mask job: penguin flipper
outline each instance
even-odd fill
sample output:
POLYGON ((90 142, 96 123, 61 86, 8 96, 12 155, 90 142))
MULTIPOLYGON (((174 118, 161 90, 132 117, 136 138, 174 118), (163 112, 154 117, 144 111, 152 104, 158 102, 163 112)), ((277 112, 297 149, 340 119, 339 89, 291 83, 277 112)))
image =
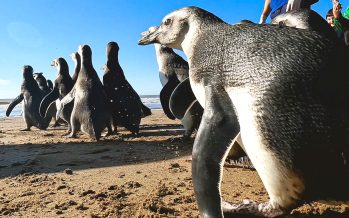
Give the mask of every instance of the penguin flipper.
POLYGON ((141 102, 142 117, 150 116, 152 113, 150 108, 149 108, 141 102))
POLYGON ((58 119, 63 111, 65 105, 66 105, 74 100, 75 96, 75 87, 62 99, 61 99, 60 103, 60 107, 57 107, 56 119, 58 120, 58 119))
POLYGON ((47 114, 47 112, 49 105, 57 99, 59 98, 59 92, 57 88, 55 87, 51 92, 44 97, 40 104, 39 111, 41 117, 45 117, 47 114))
POLYGON ((6 115, 8 118, 10 114, 15 106, 21 102, 24 98, 22 93, 18 96, 11 102, 6 111, 6 115))
POLYGON ((170 97, 169 103, 169 107, 171 111, 171 112, 176 118, 181 119, 183 118, 188 108, 192 105, 195 100, 196 102, 196 98, 191 88, 189 78, 183 80, 175 89, 170 97))
POLYGON ((169 106, 170 98, 171 94, 172 94, 174 89, 176 88, 179 83, 178 79, 174 77, 170 77, 168 81, 161 91, 160 94, 160 101, 164 112, 167 116, 169 118, 173 120, 176 118, 172 113, 169 106))
POLYGON ((236 137, 240 130, 238 120, 234 110, 234 106, 230 99, 228 93, 215 89, 215 87, 205 86, 205 108, 201 123, 194 143, 192 154, 192 172, 193 184, 197 202, 199 208, 202 208, 206 213, 208 217, 222 217, 223 212, 221 202, 222 202, 220 186, 221 180, 221 171, 222 173, 226 154, 230 147, 232 140, 236 137))

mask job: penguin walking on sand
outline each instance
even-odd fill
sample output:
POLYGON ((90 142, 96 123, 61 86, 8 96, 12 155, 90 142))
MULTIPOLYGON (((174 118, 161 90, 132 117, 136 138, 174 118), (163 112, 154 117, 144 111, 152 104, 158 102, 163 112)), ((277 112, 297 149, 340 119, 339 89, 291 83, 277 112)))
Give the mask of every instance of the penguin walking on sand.
POLYGON ((76 133, 80 130, 98 141, 100 139, 102 131, 106 128, 108 128, 107 136, 112 133, 111 124, 111 116, 107 97, 105 93, 104 88, 92 64, 92 49, 87 45, 81 45, 78 52, 81 58, 81 68, 75 84, 71 91, 61 100, 61 106, 58 113, 61 114, 67 104, 74 100, 74 104, 70 120, 71 130, 69 137, 76 137, 76 133))
MULTIPOLYGON (((190 86, 189 75, 189 67, 187 61, 177 54, 171 48, 155 43, 156 57, 159 69, 159 77, 163 88, 160 93, 160 99, 163 110, 169 119, 180 119, 185 131, 183 135, 183 140, 189 139, 193 131, 198 128, 200 123, 203 112, 203 109, 195 97, 190 86)), ((149 31, 155 31, 156 28, 149 28, 149 31)))
POLYGON ((40 88, 37 82, 34 78, 33 73, 33 68, 26 64, 23 68, 23 81, 21 87, 21 91, 20 95, 13 100, 8 107, 6 111, 6 116, 9 116, 13 109, 16 105, 23 101, 23 117, 26 124, 26 128, 21 131, 29 131, 32 126, 34 126, 42 130, 47 129, 51 120, 54 115, 55 111, 55 107, 51 106, 48 110, 46 117, 41 117, 39 113, 39 109, 40 103, 46 93, 40 88))
POLYGON ((60 111, 60 102, 72 89, 74 84, 72 79, 69 73, 69 68, 67 63, 64 58, 60 57, 60 58, 55 59, 51 65, 56 68, 58 72, 57 77, 55 81, 54 87, 51 92, 44 97, 40 105, 40 115, 44 117, 47 113, 47 109, 54 101, 57 108, 57 112, 56 117, 58 119, 60 118, 65 121, 68 125, 68 133, 71 131, 70 118, 74 103, 72 102, 64 106, 64 108, 58 116, 58 111, 60 111))
POLYGON ((159 43, 172 48, 183 50, 189 61, 189 74, 190 84, 197 99, 204 108, 204 114, 194 143, 192 155, 192 173, 194 190, 200 214, 204 217, 221 217, 225 215, 240 216, 255 216, 274 217, 286 214, 303 202, 321 199, 349 200, 349 167, 347 162, 349 151, 349 75, 346 70, 346 60, 349 55, 349 51, 342 43, 327 34, 330 27, 321 16, 310 10, 301 18, 311 17, 310 25, 323 25, 319 32, 311 28, 301 29, 277 25, 261 25, 244 23, 235 25, 230 25, 208 11, 195 7, 187 7, 175 11, 165 16, 157 29, 142 36, 139 44, 159 43), (262 203, 247 201, 241 204, 231 204, 221 200, 221 185, 223 162, 240 130, 243 147, 260 177, 269 196, 269 201, 262 203))
POLYGON ((118 59, 119 45, 115 42, 108 42, 106 52, 107 58, 107 62, 104 68, 103 82, 107 96, 110 101, 110 105, 112 112, 112 117, 114 132, 118 131, 117 130, 117 125, 123 126, 130 131, 133 135, 138 135, 139 131, 139 125, 142 117, 150 115, 151 113, 150 109, 145 106, 141 101, 139 96, 126 79, 123 71, 119 63, 118 59))

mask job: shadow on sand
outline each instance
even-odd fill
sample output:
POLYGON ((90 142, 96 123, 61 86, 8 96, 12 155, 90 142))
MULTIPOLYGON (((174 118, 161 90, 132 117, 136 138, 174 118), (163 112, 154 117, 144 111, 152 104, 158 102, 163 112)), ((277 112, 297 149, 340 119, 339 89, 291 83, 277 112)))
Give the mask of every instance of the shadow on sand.
MULTIPOLYGON (((33 173, 37 174, 44 173, 52 173, 61 172, 68 168, 74 171, 95 168, 129 165, 161 161, 191 154, 193 140, 182 142, 172 142, 167 139, 163 139, 155 140, 159 136, 170 136, 180 138, 183 131, 180 125, 143 125, 141 128, 141 135, 136 139, 130 134, 102 138, 100 142, 75 142, 39 144, 14 144, 2 146, 0 153, 0 178, 10 177, 25 173, 33 173)), ((53 137, 50 133, 46 137, 53 137)))

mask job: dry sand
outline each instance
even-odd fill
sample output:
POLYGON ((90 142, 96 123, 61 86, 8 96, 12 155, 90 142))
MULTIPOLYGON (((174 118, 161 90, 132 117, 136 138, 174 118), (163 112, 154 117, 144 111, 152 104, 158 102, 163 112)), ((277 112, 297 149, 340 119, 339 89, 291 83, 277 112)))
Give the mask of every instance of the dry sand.
MULTIPOLYGON (((29 132, 18 131, 25 126, 22 118, 4 118, 0 120, 0 217, 147 217, 199 217, 193 190, 191 175, 191 152, 193 141, 185 142, 170 142, 171 137, 181 137, 182 131, 178 121, 172 121, 166 118, 161 110, 153 111, 153 115, 142 120, 141 131, 143 136, 136 138, 132 137, 128 132, 121 128, 119 135, 104 137, 101 142, 95 142, 82 135, 77 139, 72 139, 61 136, 66 132, 64 127, 42 131, 34 128, 29 132)), ((264 201, 268 199, 266 192, 256 172, 246 169, 225 167, 222 185, 222 193, 225 200, 238 203, 245 199, 250 199, 256 201, 264 201)), ((324 201, 309 202, 295 210, 288 217, 349 217, 349 202, 324 201)))

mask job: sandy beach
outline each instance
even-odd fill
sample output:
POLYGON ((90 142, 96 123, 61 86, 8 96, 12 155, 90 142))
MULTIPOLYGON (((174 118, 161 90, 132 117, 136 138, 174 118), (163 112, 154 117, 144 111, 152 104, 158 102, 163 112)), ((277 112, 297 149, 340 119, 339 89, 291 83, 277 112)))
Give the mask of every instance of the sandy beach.
MULTIPOLYGON (((46 131, 41 131, 35 128, 28 132, 18 131, 25 126, 22 118, 0 118, 0 217, 161 217, 199 217, 193 190, 191 175, 191 152, 193 140, 186 142, 171 142, 171 138, 181 137, 182 131, 179 121, 174 121, 167 119, 161 110, 153 110, 153 115, 142 120, 140 137, 134 138, 125 130, 121 127, 118 135, 103 137, 100 142, 94 142, 84 135, 74 139, 64 137, 65 127, 50 128, 46 131)), ((226 201, 240 203, 244 198, 260 202, 268 200, 267 194, 256 172, 252 170, 232 167, 228 165, 223 170, 222 195, 226 201)), ((308 202, 295 210, 288 217, 349 217, 349 202, 327 201, 308 202)))

